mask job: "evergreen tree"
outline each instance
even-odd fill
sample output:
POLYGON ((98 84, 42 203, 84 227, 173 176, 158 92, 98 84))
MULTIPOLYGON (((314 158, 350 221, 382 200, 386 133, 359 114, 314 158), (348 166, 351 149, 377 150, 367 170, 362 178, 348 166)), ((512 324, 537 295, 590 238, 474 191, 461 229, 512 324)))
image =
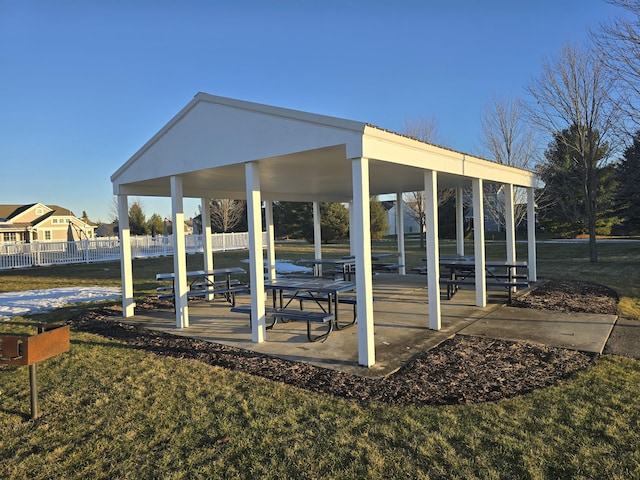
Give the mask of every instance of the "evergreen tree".
MULTIPOLYGON (((608 145, 601 145, 597 150, 589 154, 590 162, 585 162, 582 154, 572 146, 578 143, 593 145, 600 145, 599 141, 589 137, 598 137, 598 131, 588 131, 586 141, 578 128, 574 126, 554 134, 554 140, 545 153, 545 161, 539 168, 539 174, 545 185, 544 198, 540 203, 539 216, 540 223, 554 232, 564 236, 574 236, 578 234, 590 233, 592 228, 598 229, 602 224, 602 219, 607 217, 611 212, 611 194, 613 187, 612 167, 600 165, 600 161, 607 155, 608 145)), ((596 233, 607 233, 601 230, 596 233)))
MULTIPOLYGON (((320 203, 321 224, 322 238, 323 242, 332 242, 347 239, 349 234, 349 213, 347 208, 341 203, 320 203)), ((310 235, 306 237, 308 240, 313 241, 313 231, 311 230, 310 235)))
POLYGON ((389 228, 387 216, 387 213, 382 204, 375 196, 370 202, 370 219, 371 239, 375 240, 383 238, 389 228))
MULTIPOLYGON (((279 238, 285 237, 303 239, 312 242, 314 237, 313 224, 313 204, 308 202, 275 202, 273 206, 275 235, 279 238)), ((333 242, 348 239, 349 235, 349 213, 344 204, 335 202, 321 202, 320 207, 322 242, 333 242)), ((372 238, 381 238, 388 229, 386 213, 379 200, 373 199, 370 205, 371 223, 371 232, 372 238)))
MULTIPOLYGON (((308 202, 275 202, 273 207, 275 235, 280 238, 284 237, 302 239, 312 242, 314 237, 313 224, 313 204, 308 202)), ((322 241, 327 242, 342 240, 348 237, 349 220, 348 211, 343 204, 323 202, 320 206, 322 241)))
POLYGON ((159 234, 157 235, 163 234, 164 225, 163 222, 163 218, 159 214, 155 213, 151 215, 151 216, 147 222, 146 229, 149 232, 153 235, 159 234))
POLYGON ((616 203, 619 213, 622 218, 622 229, 623 233, 632 234, 640 234, 640 130, 633 135, 632 143, 625 151, 623 157, 617 166, 615 174, 619 186, 616 195, 616 203))
POLYGON ((141 205, 140 202, 136 201, 131 206, 129 209, 129 217, 130 231, 132 235, 146 235, 148 234, 146 218, 141 205))
POLYGON ((313 215, 312 204, 307 202, 284 202, 280 201, 273 204, 273 208, 275 236, 279 238, 294 238, 298 239, 305 238, 305 230, 312 229, 313 215))

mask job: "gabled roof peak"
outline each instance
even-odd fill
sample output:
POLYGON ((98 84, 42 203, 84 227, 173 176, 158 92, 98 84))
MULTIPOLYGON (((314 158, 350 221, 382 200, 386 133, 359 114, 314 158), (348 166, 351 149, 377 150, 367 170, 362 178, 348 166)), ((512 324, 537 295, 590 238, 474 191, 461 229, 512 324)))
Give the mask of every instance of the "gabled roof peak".
POLYGON ((212 103, 223 105, 235 108, 259 112, 271 115, 297 119, 299 120, 353 130, 362 132, 367 123, 342 118, 319 114, 281 107, 225 97, 213 95, 205 92, 199 92, 194 96, 194 100, 189 105, 202 101, 212 103))

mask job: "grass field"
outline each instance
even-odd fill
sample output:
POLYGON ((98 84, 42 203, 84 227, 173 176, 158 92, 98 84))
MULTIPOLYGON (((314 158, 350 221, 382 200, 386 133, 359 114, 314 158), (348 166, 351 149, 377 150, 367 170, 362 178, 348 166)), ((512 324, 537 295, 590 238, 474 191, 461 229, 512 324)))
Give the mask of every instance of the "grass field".
MULTIPOLYGON (((377 404, 362 405, 304 391, 289 386, 187 360, 161 357, 98 336, 73 332, 71 351, 39 364, 40 406, 44 416, 30 422, 28 368, 0 366, 0 479, 137 478, 518 478, 594 478, 621 479, 640 478, 640 417, 637 402, 640 397, 640 361, 604 355, 591 368, 557 386, 512 399, 482 405, 447 407, 391 407, 377 404)), ((589 264, 587 245, 541 243, 538 248, 538 277, 594 281, 615 288, 622 297, 620 312, 631 318, 640 318, 640 243, 602 243, 599 248, 600 263, 589 264)), ((0 291, 84 285, 119 286, 118 263, 106 263, 0 272, 0 291)), ((143 296, 155 293, 155 273, 172 270, 171 258, 134 260, 135 295, 143 296)), ((277 258, 296 260, 313 256, 311 246, 287 242, 277 247, 277 258)), ((247 251, 216 254, 216 267, 240 265, 247 251)), ((407 267, 419 265, 424 254, 417 244, 407 244, 407 267)), ((41 321, 58 321, 81 307, 75 305, 36 318, 41 321)), ((504 258, 504 242, 488 243, 487 258, 504 258)), ((324 247, 324 256, 345 255, 346 245, 324 247)), ((393 242, 377 242, 373 251, 395 251, 393 242)), ((189 269, 202 267, 199 256, 188 257, 189 269)), ((3 331, 18 328, 19 318, 0 326, 3 331)), ((442 254, 454 254, 455 244, 444 243, 442 254)), ((526 260, 526 246, 518 244, 518 257, 526 260)))

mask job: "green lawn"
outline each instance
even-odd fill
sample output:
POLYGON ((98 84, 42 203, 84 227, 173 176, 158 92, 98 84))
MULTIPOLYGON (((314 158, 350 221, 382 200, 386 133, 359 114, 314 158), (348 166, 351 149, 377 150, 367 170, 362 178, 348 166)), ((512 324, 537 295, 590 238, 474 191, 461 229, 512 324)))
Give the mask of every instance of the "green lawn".
MULTIPOLYGON (((640 417, 636 403, 640 397, 640 361, 605 355, 591 368, 557 386, 496 403, 455 407, 391 407, 383 405, 360 405, 191 361, 157 356, 99 336, 72 332, 71 351, 39 364, 40 407, 44 415, 35 422, 29 420, 29 384, 27 367, 0 367, 0 479, 137 478, 518 478, 596 478, 619 479, 640 478, 640 417)), ((589 264, 587 245, 542 243, 538 247, 539 277, 597 281, 615 289, 622 295, 624 312, 637 318, 640 310, 640 244, 601 244, 599 264, 589 264)), ((0 291, 79 285, 119 285, 119 264, 107 263, 0 272, 0 291)), ((134 261, 135 294, 142 296, 155 292, 154 273, 172 270, 171 258, 138 260, 134 261)), ((276 256, 292 260, 314 256, 309 245, 279 244, 276 256)), ((238 265, 248 252, 217 254, 216 266, 238 265)), ((407 267, 418 265, 424 255, 418 245, 407 244, 407 267)), ((82 307, 75 306, 36 318, 42 321, 55 321, 82 307)), ((504 242, 489 243, 488 258, 504 258, 504 242)), ((325 256, 345 255, 347 246, 338 245, 324 248, 325 256)), ((376 242, 373 251, 395 251, 393 242, 376 242)), ((201 268, 201 259, 190 255, 189 268, 201 268)), ((0 327, 5 331, 17 328, 14 318, 0 327)), ((442 254, 453 253, 455 246, 446 242, 442 254)), ((518 255, 526 260, 526 249, 518 255)))

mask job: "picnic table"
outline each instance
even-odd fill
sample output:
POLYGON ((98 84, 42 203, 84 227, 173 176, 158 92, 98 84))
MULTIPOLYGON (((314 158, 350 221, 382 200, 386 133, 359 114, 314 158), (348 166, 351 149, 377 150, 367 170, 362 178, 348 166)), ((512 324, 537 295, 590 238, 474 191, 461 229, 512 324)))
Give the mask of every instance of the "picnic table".
MULTIPOLYGON (((323 273, 336 273, 342 275, 343 280, 351 282, 352 276, 355 272, 355 256, 349 255, 338 259, 334 258, 327 258, 305 259, 299 261, 298 263, 304 265, 313 265, 313 276, 318 276, 320 272, 319 265, 329 265, 335 268, 323 273)), ((380 262, 383 258, 393 257, 394 255, 390 253, 375 253, 371 255, 372 263, 372 270, 375 272, 381 272, 385 271, 390 272, 396 270, 404 266, 396 263, 388 263, 380 262)))
POLYGON ((319 276, 321 269, 318 267, 326 265, 334 267, 330 272, 333 273, 337 273, 342 274, 343 280, 347 281, 351 279, 352 268, 355 264, 355 259, 348 257, 338 259, 332 258, 325 258, 303 259, 298 261, 299 264, 304 265, 311 265, 313 268, 313 276, 319 276))
MULTIPOLYGON (((235 293, 248 292, 249 286, 232 277, 233 275, 246 274, 245 270, 239 267, 228 267, 226 268, 218 268, 208 271, 200 270, 187 272, 186 276, 189 283, 188 297, 210 298, 215 294, 224 295, 225 299, 235 306, 235 293), (224 277, 224 280, 216 280, 216 278, 224 277)), ((171 273, 160 273, 156 275, 156 281, 163 282, 171 281, 171 285, 162 285, 157 287, 158 298, 169 298, 173 299, 175 304, 175 275, 172 271, 171 273)))
POLYGON ((318 277, 306 279, 279 278, 265 282, 265 290, 272 290, 273 304, 272 315, 274 319, 272 326, 277 322, 278 318, 285 320, 306 320, 308 336, 310 341, 324 340, 330 334, 333 329, 341 330, 355 324, 355 314, 352 321, 344 324, 340 324, 339 309, 339 303, 355 303, 355 297, 341 300, 340 294, 355 290, 355 283, 343 280, 335 280, 318 277), (328 323, 327 332, 314 338, 311 334, 311 324, 314 320, 328 323), (320 308, 322 312, 302 311, 302 304, 303 300, 315 302, 320 308), (300 301, 300 310, 287 308, 295 300, 300 301))
MULTIPOLYGON (((381 260, 389 258, 396 256, 391 253, 371 253, 372 267, 373 273, 382 272, 389 272, 398 271, 405 266, 397 263, 389 262, 385 262, 381 260)), ((355 257, 351 255, 349 256, 345 256, 342 258, 349 259, 355 260, 355 257)))
MULTIPOLYGON (((517 273, 517 268, 527 268, 527 262, 523 261, 485 261, 486 281, 486 286, 495 286, 507 288, 509 295, 509 304, 512 300, 512 293, 515 288, 529 286, 527 274, 517 273)), ((439 263, 442 270, 448 271, 448 275, 442 275, 441 280, 447 287, 447 299, 451 299, 458 289, 460 285, 475 285, 475 261, 468 259, 459 260, 457 259, 441 259, 439 263)))

